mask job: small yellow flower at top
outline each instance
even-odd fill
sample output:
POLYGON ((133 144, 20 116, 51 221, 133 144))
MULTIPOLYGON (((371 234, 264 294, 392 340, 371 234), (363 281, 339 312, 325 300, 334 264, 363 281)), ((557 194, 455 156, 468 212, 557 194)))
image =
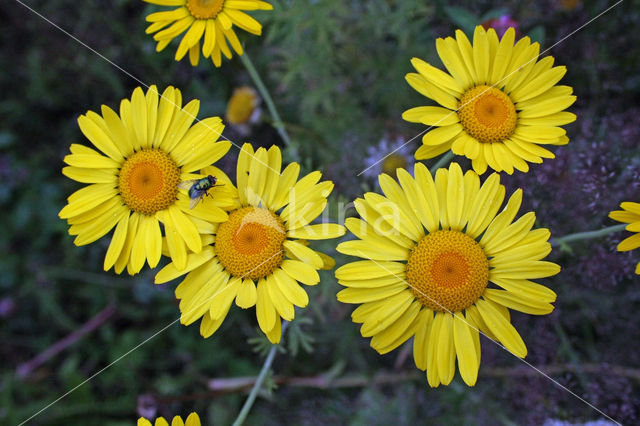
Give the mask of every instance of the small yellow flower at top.
MULTIPOLYGON (((171 426, 201 426, 201 422, 199 417, 197 413, 192 412, 187 418, 184 422, 180 416, 175 416, 171 422, 171 426)), ((169 423, 162 417, 160 417, 155 420, 154 426, 169 426, 169 423)), ((144 418, 139 418, 136 426, 152 426, 152 423, 148 420, 144 418)))
POLYGON ((260 111, 259 106, 260 102, 260 98, 256 91, 252 88, 247 86, 243 86, 235 89, 228 103, 226 113, 226 121, 233 125, 240 126, 255 122, 259 119, 260 111))
MULTIPOLYGON (((635 234, 625 239, 618 244, 617 249, 619 251, 629 251, 640 247, 640 204, 633 202, 623 202, 621 205, 622 210, 613 211, 609 213, 609 217, 617 221, 630 224, 625 229, 628 231, 635 232, 635 234)), ((640 275, 640 262, 636 265, 635 273, 640 275)))
POLYGON ((239 56, 243 54, 243 48, 233 28, 234 25, 252 34, 261 35, 262 27, 259 22, 247 14, 242 10, 272 10, 273 6, 267 2, 258 0, 143 0, 143 1, 163 6, 178 6, 178 9, 153 13, 146 17, 146 21, 151 23, 146 30, 147 34, 155 33, 154 38, 158 43, 155 51, 162 51, 174 39, 186 31, 179 45, 174 60, 179 61, 188 53, 192 65, 197 67, 200 57, 200 50, 205 58, 210 58, 218 68, 221 64, 221 54, 231 60, 232 54, 228 42, 239 56))

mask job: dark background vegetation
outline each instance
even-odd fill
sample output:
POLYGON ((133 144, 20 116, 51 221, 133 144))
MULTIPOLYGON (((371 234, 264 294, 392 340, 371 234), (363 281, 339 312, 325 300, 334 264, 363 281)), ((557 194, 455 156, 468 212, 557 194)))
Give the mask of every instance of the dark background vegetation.
MULTIPOLYGON (((56 216, 70 193, 81 186, 60 174, 70 142, 86 143, 76 123, 78 115, 103 104, 115 106, 140 83, 12 0, 0 4, 0 255, 0 424, 18 424, 116 359, 115 364, 33 419, 31 425, 131 425, 142 411, 168 416, 198 411, 206 424, 230 424, 245 399, 244 392, 210 392, 208 380, 256 375, 262 363, 264 346, 252 311, 234 309, 221 329, 210 340, 201 339, 197 326, 172 325, 124 358, 120 357, 179 317, 172 283, 155 287, 151 270, 130 278, 101 271, 108 238, 86 247, 74 247, 65 223, 56 216), (99 312, 104 314, 98 327, 25 375, 24 364, 69 335, 74 336, 99 312)), ((509 14, 523 34, 529 34, 547 48, 614 3, 605 1, 483 1, 319 0, 275 1, 275 11, 256 14, 265 27, 264 37, 245 37, 246 48, 271 89, 306 169, 320 169, 337 184, 332 209, 375 185, 356 176, 364 167, 365 150, 387 134, 410 139, 423 129, 400 120, 402 111, 425 101, 403 81, 414 55, 438 65, 434 38, 451 35, 458 26, 467 31, 488 18, 509 14)), ((381 357, 371 349, 349 317, 352 307, 338 303, 334 295, 340 288, 328 271, 319 286, 309 289, 312 303, 297 318, 273 367, 277 377, 315 377, 315 387, 294 387, 269 378, 271 392, 257 402, 247 424, 541 424, 552 419, 576 422, 598 419, 601 415, 484 338, 478 386, 468 389, 457 376, 451 386, 432 390, 414 366, 408 346, 381 357), (347 377, 355 387, 339 387, 347 377)), ((569 70, 562 83, 573 86, 579 100, 572 108, 579 120, 568 127, 571 144, 554 149, 558 158, 531 168, 531 173, 502 178, 509 188, 524 187, 526 208, 537 211, 538 225, 550 228, 554 237, 613 225, 607 214, 625 200, 640 201, 639 179, 640 1, 627 0, 549 52, 569 70)), ((547 317, 536 317, 513 313, 513 321, 528 345, 530 362, 620 422, 637 424, 640 413, 640 315, 640 278, 632 273, 640 252, 617 254, 614 248, 627 232, 554 250, 550 258, 563 266, 563 272, 544 282, 559 294, 555 312, 547 317)), ((250 81, 237 57, 216 69, 206 60, 197 68, 173 61, 175 45, 156 55, 153 40, 144 34, 144 16, 156 8, 135 0, 96 1, 24 0, 29 5, 145 84, 174 85, 182 89, 184 99, 201 99, 200 117, 223 114, 232 89, 250 81)), ((246 138, 229 131, 230 139, 264 145, 280 142, 266 117, 246 138)), ((323 246, 334 254, 334 241, 323 246)))

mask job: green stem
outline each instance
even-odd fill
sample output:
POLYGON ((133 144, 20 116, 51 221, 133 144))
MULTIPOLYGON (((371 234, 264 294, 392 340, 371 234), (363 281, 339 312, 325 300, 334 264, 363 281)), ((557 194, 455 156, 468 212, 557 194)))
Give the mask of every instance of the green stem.
POLYGON ((553 246, 556 246, 570 242, 581 240, 592 239, 601 237, 617 232, 624 230, 627 224, 620 224, 594 231, 590 231, 582 232, 571 234, 565 236, 552 239, 551 242, 553 246))
POLYGON ((286 127, 279 114, 271 96, 268 90, 252 62, 246 50, 240 57, 244 65, 265 102, 272 117, 272 123, 285 143, 288 149, 293 149, 293 144, 286 130, 286 127))
MULTIPOLYGON (((274 344, 269 351, 259 374, 255 382, 247 399, 232 426, 241 426, 244 422, 260 390, 268 372, 274 360, 278 345, 274 344)), ((284 336, 286 330, 290 322, 284 322, 282 326, 281 337, 281 341, 284 336)))
POLYGON ((454 157, 453 151, 449 151, 443 155, 442 156, 435 164, 431 170, 437 170, 447 165, 454 157))

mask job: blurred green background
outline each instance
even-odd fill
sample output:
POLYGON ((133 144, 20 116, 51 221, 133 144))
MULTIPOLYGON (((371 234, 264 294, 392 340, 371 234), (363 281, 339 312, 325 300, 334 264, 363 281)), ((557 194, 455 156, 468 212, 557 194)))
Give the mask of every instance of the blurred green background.
MULTIPOLYGON (((180 87, 184 99, 201 99, 199 118, 223 114, 232 89, 252 82, 237 57, 217 69, 204 59, 197 68, 173 60, 176 43, 157 55, 152 38, 144 34, 146 14, 160 9, 136 0, 91 1, 43 0, 23 2, 101 54, 104 59, 13 0, 0 3, 0 129, 0 424, 18 424, 112 362, 118 362, 28 422, 35 425, 132 425, 141 412, 169 416, 197 411, 206 424, 230 424, 247 395, 242 389, 210 390, 209 381, 256 375, 262 365, 264 345, 253 312, 234 308, 219 332, 203 341, 196 325, 186 328, 177 323, 156 334, 179 317, 172 283, 155 287, 151 270, 130 278, 101 271, 109 237, 87 247, 74 247, 65 222, 56 217, 68 195, 81 186, 60 174, 70 143, 86 143, 75 122, 78 116, 103 104, 115 106, 141 83, 180 87), (64 349, 42 363, 28 362, 67 336, 73 336, 64 349), (148 342, 122 357, 147 338, 148 342)), ((605 1, 525 1, 277 0, 271 12, 252 13, 264 26, 263 36, 241 38, 272 94, 306 170, 319 169, 336 184, 330 211, 376 185, 359 174, 365 167, 367 150, 384 138, 409 140, 424 129, 401 120, 403 110, 427 103, 403 81, 414 55, 439 66, 434 38, 449 36, 459 27, 470 34, 475 25, 494 19, 515 23, 521 35, 530 35, 546 49, 614 3, 605 1)), ((484 338, 478 385, 468 389, 457 376, 451 386, 432 390, 413 364, 409 345, 379 357, 349 318, 352 307, 336 302, 337 285, 332 272, 325 272, 320 285, 309 289, 311 303, 295 320, 276 359, 267 391, 252 410, 246 424, 541 424, 555 420, 579 422, 603 417, 484 338), (286 380, 311 377, 306 386, 294 386, 286 380)), ((572 108, 579 120, 568 127, 571 143, 555 150, 558 157, 524 175, 502 177, 509 188, 525 188, 525 206, 538 212, 538 226, 548 226, 555 236, 612 225, 606 214, 624 200, 640 201, 639 179, 640 1, 627 0, 548 52, 569 69, 562 83, 573 86, 579 100, 572 108)), ((541 318, 513 313, 513 320, 529 348, 528 360, 620 422, 635 423, 640 415, 640 352, 634 342, 640 341, 640 278, 632 273, 640 253, 615 253, 623 233, 554 250, 551 259, 563 265, 563 273, 544 282, 559 294, 554 314, 541 318)), ((226 136, 239 143, 249 140, 257 145, 281 144, 267 114, 246 136, 229 127, 226 136)), ((223 165, 231 172, 236 148, 223 165)), ((320 246, 334 256, 335 241, 320 246)), ((419 145, 419 139, 410 144, 412 153, 419 145)), ((348 260, 337 255, 338 266, 348 260)))

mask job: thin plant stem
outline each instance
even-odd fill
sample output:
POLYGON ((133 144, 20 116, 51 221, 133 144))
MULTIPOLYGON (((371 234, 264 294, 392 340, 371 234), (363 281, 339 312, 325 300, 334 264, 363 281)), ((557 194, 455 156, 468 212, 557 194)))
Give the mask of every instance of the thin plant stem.
POLYGON ((617 232, 624 230, 627 224, 620 224, 598 230, 575 233, 552 239, 551 242, 552 246, 556 246, 564 244, 575 241, 598 238, 617 232))
MULTIPOLYGON (((256 379, 254 384, 247 399, 232 426, 241 426, 244 422, 252 407, 266 377, 275 357, 278 345, 274 344, 269 351, 258 376, 256 379)), ((281 339, 284 338, 285 332, 290 322, 285 322, 282 324, 281 339)))
POLYGON ((446 154, 442 155, 442 156, 436 163, 433 167, 432 170, 437 170, 440 168, 444 167, 453 159, 454 155, 452 151, 448 151, 446 154))
POLYGON ((272 118, 272 123, 285 143, 285 144, 290 150, 294 149, 291 139, 287 133, 285 124, 281 118, 270 94, 267 88, 256 69, 246 50, 240 58, 265 102, 272 118))

